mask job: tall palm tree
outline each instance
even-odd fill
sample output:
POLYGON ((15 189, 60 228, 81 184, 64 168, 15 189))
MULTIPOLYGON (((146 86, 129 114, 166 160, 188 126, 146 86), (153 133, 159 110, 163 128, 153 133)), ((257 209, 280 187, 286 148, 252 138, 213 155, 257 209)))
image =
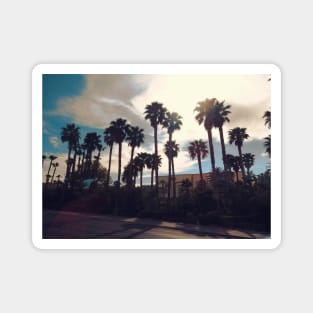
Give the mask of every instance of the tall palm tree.
POLYGON ((270 158, 271 156, 271 135, 270 135, 266 137, 265 136, 264 147, 266 148, 265 152, 266 150, 266 154, 267 152, 270 158))
POLYGON ((113 127, 109 127, 104 130, 104 141, 106 145, 110 147, 109 154, 109 160, 107 176, 107 183, 106 181, 107 187, 109 184, 110 177, 111 165, 112 153, 114 141, 114 131, 113 127))
MULTIPOLYGON (((179 150, 179 145, 174 141, 167 141, 165 145, 164 151, 166 156, 168 157, 170 163, 171 163, 172 170, 172 174, 173 178, 172 180, 173 188, 173 197, 175 200, 176 196, 176 181, 175 172, 174 161, 174 157, 177 157, 179 150)), ((168 194, 168 198, 170 198, 170 194, 168 194)))
POLYGON ((263 116, 263 117, 265 121, 265 125, 267 125, 269 129, 270 127, 271 129, 271 113, 270 111, 266 111, 263 116))
MULTIPOLYGON (((162 124, 163 128, 167 128, 167 133, 168 131, 169 138, 168 142, 172 142, 172 137, 175 130, 180 130, 182 123, 181 118, 182 120, 182 116, 181 116, 176 112, 166 112, 166 115, 164 120, 162 124)), ((168 199, 170 199, 171 186, 172 158, 170 154, 168 157, 168 199)))
POLYGON ((111 122, 110 126, 112 130, 112 134, 114 138, 114 142, 118 144, 119 149, 118 150, 118 180, 117 178, 118 185, 120 185, 121 179, 121 166, 122 148, 122 144, 126 137, 128 132, 129 126, 126 120, 124 119, 119 118, 114 121, 111 122))
POLYGON ((200 178, 201 176, 201 181, 204 181, 203 177, 201 160, 206 158, 208 154, 207 143, 201 140, 201 139, 199 140, 195 140, 189 143, 188 150, 190 156, 192 160, 195 160, 197 158, 199 168, 200 178))
MULTIPOLYGON (((61 131, 61 138, 62 142, 67 142, 68 144, 68 156, 67 160, 70 160, 71 158, 71 153, 74 146, 79 140, 80 135, 78 126, 77 128, 75 124, 67 124, 65 128, 64 126, 61 131)), ((67 162, 67 164, 65 180, 67 182, 69 178, 70 172, 70 162, 67 162)))
POLYGON ((235 143, 236 147, 237 145, 240 161, 240 166, 243 176, 245 176, 245 170, 243 164, 242 151, 242 147, 244 140, 249 138, 249 136, 246 132, 246 128, 243 128, 237 127, 233 129, 232 129, 228 132, 229 136, 229 142, 230 144, 235 143))
POLYGON ((130 162, 132 165, 134 155, 134 151, 136 147, 140 147, 140 146, 144 141, 144 134, 143 132, 144 130, 138 127, 130 126, 129 125, 127 133, 126 140, 131 148, 131 153, 130 162))
POLYGON ((206 99, 203 101, 198 102, 198 103, 195 109, 193 110, 197 112, 197 114, 195 117, 199 124, 203 124, 208 134, 209 149, 210 153, 211 163, 212 172, 216 171, 215 170, 215 159, 213 142, 212 133, 212 129, 214 125, 214 113, 213 115, 214 110, 213 110, 216 99, 214 98, 212 99, 206 99))
POLYGON ((254 165, 255 159, 255 155, 251 153, 244 153, 243 156, 243 163, 246 169, 247 169, 247 173, 250 178, 250 168, 254 165))
MULTIPOLYGON (((158 148, 157 143, 158 145, 158 140, 157 131, 158 125, 162 124, 165 118, 166 110, 162 103, 154 102, 145 107, 145 119, 149 120, 152 127, 153 127, 154 133, 155 156, 155 160, 157 160, 158 152, 158 148)), ((154 167, 155 168, 156 184, 156 190, 158 194, 158 167, 156 163, 154 167)))
POLYGON ((52 177, 48 174, 50 174, 50 170, 52 165, 52 163, 56 158, 57 160, 57 157, 53 155, 51 155, 49 156, 50 162, 47 175, 46 178, 47 176, 46 183, 50 182, 49 181, 49 178, 52 177))
POLYGON ((221 145, 223 162, 225 172, 227 169, 226 156, 226 152, 224 139, 223 128, 224 123, 230 121, 228 117, 228 115, 232 112, 229 110, 231 107, 231 105, 224 105, 225 101, 220 102, 216 100, 215 104, 213 108, 213 123, 214 127, 218 128, 219 132, 221 145))

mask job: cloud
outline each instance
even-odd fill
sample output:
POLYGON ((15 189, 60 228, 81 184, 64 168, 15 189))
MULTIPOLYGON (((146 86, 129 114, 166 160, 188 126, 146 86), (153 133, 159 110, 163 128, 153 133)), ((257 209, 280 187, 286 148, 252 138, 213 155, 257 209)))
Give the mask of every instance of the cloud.
POLYGON ((131 125, 138 126, 144 129, 145 133, 145 140, 148 145, 152 138, 152 130, 149 123, 145 120, 143 116, 134 106, 131 100, 145 91, 148 80, 136 75, 85 75, 86 83, 81 95, 73 97, 66 97, 59 100, 55 111, 49 113, 51 114, 69 117, 77 124, 94 128, 104 129, 109 126, 110 122, 118 118, 125 118, 131 125))
POLYGON ((54 136, 49 138, 49 141, 56 149, 59 145, 59 141, 57 137, 54 136))

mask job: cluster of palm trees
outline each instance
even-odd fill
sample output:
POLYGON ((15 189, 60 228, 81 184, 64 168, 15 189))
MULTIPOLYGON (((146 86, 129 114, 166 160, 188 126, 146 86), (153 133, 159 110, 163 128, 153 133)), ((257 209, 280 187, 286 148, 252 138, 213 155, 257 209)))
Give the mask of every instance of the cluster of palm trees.
MULTIPOLYGON (((60 174, 55 176, 56 170, 59 165, 58 161, 53 163, 53 161, 57 159, 57 156, 51 155, 50 154, 49 159, 50 161, 48 171, 46 175, 46 185, 49 183, 60 182, 60 178, 61 176, 60 174), (51 176, 50 173, 51 168, 54 168, 53 173, 51 176), (55 182, 54 177, 58 178, 57 182, 56 180, 55 182)), ((47 158, 46 154, 45 156, 44 154, 42 157, 42 167, 44 164, 44 162, 47 158)))
MULTIPOLYGON (((162 160, 158 150, 158 135, 159 127, 167 130, 168 140, 164 146, 164 152, 168 160, 168 179, 167 188, 168 198, 176 196, 176 184, 174 160, 178 155, 180 147, 173 138, 175 131, 180 130, 182 123, 182 117, 176 112, 169 112, 163 104, 158 102, 153 102, 145 107, 145 119, 149 121, 154 133, 154 153, 140 152, 135 155, 135 150, 144 143, 144 131, 140 127, 130 125, 125 119, 119 118, 111 122, 109 126, 104 129, 103 138, 95 132, 87 133, 82 143, 80 143, 80 129, 74 124, 68 124, 62 128, 61 135, 62 142, 68 142, 68 151, 66 171, 64 182, 66 186, 74 177, 93 178, 100 164, 101 154, 105 147, 109 147, 109 157, 106 183, 108 187, 110 180, 113 145, 118 144, 118 155, 117 178, 115 185, 119 187, 122 181, 129 186, 135 186, 136 178, 140 175, 140 184, 142 188, 143 169, 151 169, 151 187, 155 186, 156 193, 158 194, 159 180, 159 170, 162 160), (130 159, 122 174, 122 142, 127 142, 131 149, 130 159)), ((229 116, 231 106, 214 98, 199 101, 194 110, 196 114, 195 118, 199 124, 203 124, 208 137, 208 142, 199 139, 189 143, 188 150, 191 159, 198 161, 199 170, 201 181, 204 181, 201 161, 210 155, 212 173, 216 172, 215 155, 212 133, 213 128, 217 128, 219 132, 223 164, 225 173, 234 170, 238 181, 239 169, 243 176, 250 175, 250 170, 254 163, 255 157, 252 153, 242 153, 242 147, 245 140, 249 138, 245 128, 236 127, 228 131, 228 140, 230 144, 235 144, 238 149, 238 157, 226 153, 223 129, 224 124, 230 121, 229 116)), ((58 163, 53 163, 55 156, 50 156, 50 162, 47 179, 49 183, 51 167, 54 167, 53 177, 58 163)), ((263 117, 266 125, 270 126, 270 112, 266 111, 263 117)), ((266 151, 270 156, 270 134, 265 140, 266 151)))
MULTIPOLYGON (((265 140, 264 145, 266 150, 266 154, 267 152, 270 158, 271 154, 271 135, 269 135, 263 139, 265 140)), ((266 124, 269 129, 271 128, 271 113, 270 111, 266 111, 263 116, 263 117, 265 120, 265 126, 266 124)))

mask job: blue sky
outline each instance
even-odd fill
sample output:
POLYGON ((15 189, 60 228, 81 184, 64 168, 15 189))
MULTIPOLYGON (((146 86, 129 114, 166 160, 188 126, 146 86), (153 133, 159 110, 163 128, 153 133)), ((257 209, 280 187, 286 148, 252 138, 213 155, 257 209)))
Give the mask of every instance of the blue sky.
MULTIPOLYGON (((120 117, 127 119, 132 125, 139 126, 144 129, 146 139, 144 145, 135 152, 145 151, 153 153, 153 136, 152 129, 143 114, 145 105, 155 101, 162 102, 171 112, 175 111, 183 116, 183 125, 181 130, 174 133, 174 138, 180 146, 181 152, 175 161, 177 173, 198 173, 198 166, 196 161, 191 161, 187 152, 188 143, 195 139, 202 139, 207 141, 207 134, 202 125, 198 125, 194 118, 193 110, 198 101, 215 97, 220 100, 224 100, 232 106, 230 116, 231 122, 224 126, 224 136, 227 143, 227 131, 235 126, 246 127, 250 138, 243 146, 243 152, 255 153, 256 159, 255 165, 252 169, 255 174, 263 172, 270 160, 264 153, 263 138, 271 132, 264 124, 262 116, 265 111, 270 109, 270 90, 266 75, 151 75, 90 75, 48 74, 43 76, 43 154, 58 156, 59 165, 58 172, 64 175, 67 146, 61 142, 60 137, 61 128, 68 123, 75 123, 81 130, 81 142, 87 132, 96 132, 102 136, 104 128, 113 120, 120 117)), ((213 134, 215 151, 216 165, 222 167, 221 151, 218 132, 214 129, 213 134)), ((166 132, 160 128, 159 132, 160 136, 159 151, 163 153, 163 146, 167 138, 166 132)), ((122 166, 127 164, 129 156, 129 147, 124 143, 122 166)), ((113 149, 112 177, 116 175, 117 170, 115 166, 117 150, 113 149)), ((160 175, 166 175, 167 167, 167 158, 163 154, 163 165, 160 171, 160 175)), ((238 155, 237 148, 233 145, 226 145, 227 153, 238 155)), ((205 172, 210 171, 210 157, 201 162, 205 172)), ((103 165, 107 167, 108 149, 103 151, 101 161, 103 165)), ((44 175, 48 165, 46 161, 43 171, 44 175)), ((146 172, 147 180, 150 173, 146 172)))

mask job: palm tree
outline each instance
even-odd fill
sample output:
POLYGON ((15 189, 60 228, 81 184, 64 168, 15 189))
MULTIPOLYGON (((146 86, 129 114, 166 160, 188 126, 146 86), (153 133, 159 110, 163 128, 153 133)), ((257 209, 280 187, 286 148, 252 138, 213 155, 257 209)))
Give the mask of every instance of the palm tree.
POLYGON ((147 169, 151 169, 151 189, 153 186, 154 171, 153 160, 153 155, 155 154, 151 154, 147 153, 145 157, 145 167, 146 165, 147 169))
POLYGON ((238 156, 234 156, 230 154, 227 154, 226 156, 226 160, 228 168, 231 169, 231 168, 235 171, 236 175, 236 180, 238 183, 239 179, 238 174, 240 167, 240 158, 238 156))
POLYGON ((213 123, 214 127, 218 128, 219 132, 222 151, 222 155, 224 167, 225 172, 227 170, 227 166, 225 158, 226 158, 226 152, 224 139, 223 128, 224 123, 230 121, 228 117, 228 115, 232 112, 229 110, 231 107, 231 105, 224 105, 225 101, 220 102, 216 100, 215 104, 213 108, 213 123))
POLYGON ((268 136, 263 139, 265 139, 264 146, 266 149, 266 154, 267 152, 270 158, 271 156, 271 135, 268 136))
POLYGON ((55 175, 56 168, 59 166, 59 163, 57 162, 52 164, 54 168, 53 174, 52 177, 51 181, 52 183, 55 175))
POLYGON ((52 163, 56 158, 57 160, 57 157, 53 155, 51 155, 49 156, 50 162, 49 167, 47 175, 46 183, 50 182, 49 181, 50 176, 51 177, 49 174, 50 174, 50 170, 52 165, 52 163))
POLYGON ((148 154, 146 153, 139 153, 134 159, 134 165, 139 173, 140 173, 140 186, 142 189, 142 181, 143 171, 145 167, 146 163, 146 159, 148 154))
POLYGON ((212 129, 214 125, 213 121, 214 113, 213 115, 214 110, 213 110, 216 99, 215 98, 211 99, 206 99, 203 101, 198 102, 197 107, 193 110, 197 112, 195 119, 198 121, 199 125, 203 123, 206 130, 208 134, 209 149, 210 151, 211 164, 212 172, 216 171, 215 170, 215 160, 213 142, 212 133, 212 129))
POLYGON ((46 159, 47 158, 46 155, 42 155, 42 166, 43 168, 44 162, 46 159))
POLYGON ((78 145, 76 149, 77 149, 76 154, 78 155, 78 159, 77 170, 79 172, 81 168, 81 163, 83 152, 82 145, 78 145))
POLYGON ((84 139, 84 144, 86 147, 86 154, 85 169, 85 173, 87 177, 89 177, 91 173, 92 157, 92 155, 93 151, 97 149, 97 148, 101 143, 101 136, 99 135, 95 132, 90 132, 92 133, 87 133, 84 139))
MULTIPOLYGON (((181 127, 182 123, 181 119, 183 118, 176 112, 166 112, 166 116, 162 124, 163 128, 167 128, 167 131, 169 135, 169 142, 172 142, 172 137, 175 130, 179 130, 181 127)), ((168 160, 168 199, 170 199, 171 184, 172 160, 171 155, 169 155, 168 160)))
MULTIPOLYGON (((158 148, 157 143, 158 145, 158 140, 157 131, 158 125, 162 124, 165 118, 166 110, 162 103, 154 102, 145 107, 145 119, 149 120, 152 127, 153 127, 154 131, 155 158, 157 159, 158 153, 158 148)), ((155 166, 156 186, 156 190, 158 194, 158 166, 155 166)))
POLYGON ((128 144, 131 148, 131 152, 130 163, 134 162, 133 161, 134 151, 136 147, 140 147, 140 146, 144 141, 144 134, 143 132, 144 130, 138 127, 129 126, 127 133, 126 142, 127 140, 128 144))
POLYGON ((124 171, 122 177, 122 181, 126 183, 127 186, 133 186, 133 182, 138 174, 137 168, 131 163, 129 163, 124 167, 124 171))
POLYGON ((201 139, 199 140, 195 140, 189 143, 188 150, 190 156, 192 160, 195 160, 197 158, 199 168, 200 178, 201 176, 201 181, 204 181, 203 177, 201 160, 206 158, 208 154, 208 150, 206 145, 207 143, 201 140, 201 139))
POLYGON ((119 148, 118 153, 118 180, 117 178, 118 185, 120 185, 121 179, 121 166, 122 148, 122 144, 126 137, 128 132, 129 126, 126 120, 124 119, 119 118, 114 121, 112 121, 110 125, 114 139, 114 142, 117 143, 119 148))
POLYGON ((243 163, 247 170, 247 173, 250 178, 250 168, 254 165, 255 159, 255 155, 251 153, 244 153, 243 156, 243 163))
POLYGON ((110 147, 109 154, 109 160, 107 176, 107 183, 106 181, 107 187, 109 184, 110 174, 111 166, 112 152, 114 141, 114 131, 113 127, 109 127, 104 130, 104 142, 110 147))
MULTIPOLYGON (((79 127, 76 127, 75 124, 67 124, 65 128, 64 126, 61 131, 61 138, 62 142, 68 142, 68 156, 67 160, 70 160, 71 156, 71 153, 74 146, 79 140, 80 135, 79 131, 79 127)), ((70 162, 67 162, 67 167, 66 172, 65 181, 68 181, 70 172, 70 162)))
POLYGON ((271 113, 270 111, 266 111, 263 116, 263 117, 265 120, 265 125, 267 125, 269 129, 270 127, 271 129, 271 113))
MULTIPOLYGON (((171 163, 173 180, 173 194, 174 200, 176 197, 176 183, 174 163, 174 157, 177 157, 179 150, 179 145, 174 141, 167 141, 165 145, 165 149, 164 150, 165 154, 168 158, 170 163, 171 163)), ((168 198, 170 198, 170 194, 168 194, 168 198)))
POLYGON ((242 147, 244 140, 249 138, 249 136, 246 132, 246 128, 243 128, 237 127, 233 129, 232 129, 228 132, 229 136, 229 142, 230 144, 235 143, 236 147, 237 145, 240 161, 240 166, 243 176, 245 176, 245 170, 243 164, 242 151, 242 147))

